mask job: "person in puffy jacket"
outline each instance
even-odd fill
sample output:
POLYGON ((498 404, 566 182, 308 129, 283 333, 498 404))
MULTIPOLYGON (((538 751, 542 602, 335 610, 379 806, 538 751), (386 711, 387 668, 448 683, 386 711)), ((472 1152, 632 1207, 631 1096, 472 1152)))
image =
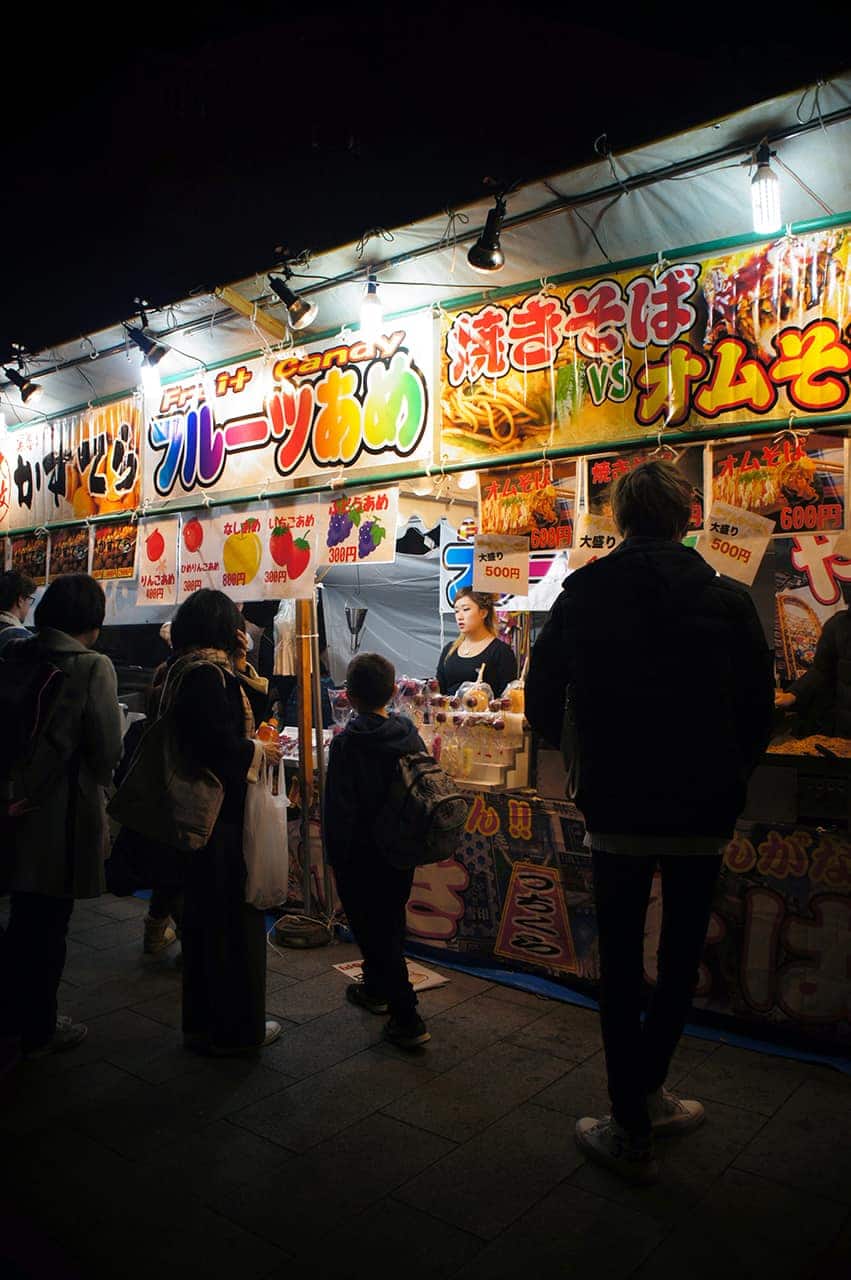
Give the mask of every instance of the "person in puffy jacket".
POLYGON ((705 1116, 699 1101, 678 1099, 664 1088, 668 1067, 684 1025, 695 983, 723 848, 745 803, 747 780, 768 742, 773 714, 772 660, 754 605, 745 589, 717 575, 698 553, 682 545, 693 497, 690 485, 672 464, 651 459, 620 478, 612 492, 613 516, 625 540, 611 554, 570 574, 534 647, 526 687, 526 714, 533 728, 554 745, 560 742, 566 689, 570 686, 578 748, 578 806, 584 815, 592 859, 601 969, 600 1005, 612 1117, 579 1119, 575 1136, 590 1156, 636 1182, 651 1181, 656 1174, 651 1137, 693 1129, 705 1116), (657 984, 643 1026, 641 1021, 644 923, 654 872, 661 868, 663 909, 657 984))
POLYGON ((431 1038, 417 1011, 417 999, 409 980, 404 953, 406 904, 413 884, 413 870, 400 870, 390 865, 375 848, 371 830, 401 756, 426 751, 414 724, 405 716, 387 713, 386 707, 395 690, 395 671, 391 663, 378 654, 361 654, 349 664, 346 682, 349 699, 357 714, 331 743, 325 789, 324 834, 328 859, 334 870, 337 889, 349 924, 363 955, 363 981, 350 984, 346 993, 350 1002, 375 1014, 391 1014, 384 1030, 385 1038, 405 1049, 415 1049, 431 1038))

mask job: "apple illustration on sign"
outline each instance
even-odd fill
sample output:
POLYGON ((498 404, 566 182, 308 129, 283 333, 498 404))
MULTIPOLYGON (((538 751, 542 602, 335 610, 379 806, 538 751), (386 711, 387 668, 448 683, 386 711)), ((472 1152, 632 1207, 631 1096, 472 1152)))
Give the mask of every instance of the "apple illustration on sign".
POLYGON ((157 563, 163 556, 165 549, 165 542, 160 530, 156 529, 147 537, 145 545, 147 558, 152 563, 157 563))
POLYGON ((202 523, 194 517, 184 525, 182 534, 184 545, 187 551, 194 553, 200 550, 203 540, 204 533, 202 523))

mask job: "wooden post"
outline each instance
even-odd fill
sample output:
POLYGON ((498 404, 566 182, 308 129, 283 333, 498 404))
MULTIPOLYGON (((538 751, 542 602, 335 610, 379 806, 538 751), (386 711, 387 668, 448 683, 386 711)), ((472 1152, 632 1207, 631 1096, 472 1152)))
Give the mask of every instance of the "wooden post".
POLYGON ((315 629, 315 608, 312 599, 298 599, 296 603, 296 653, 297 703, 299 741, 299 773, 301 804, 301 840, 303 867, 303 907, 305 915, 309 915, 312 908, 310 841, 310 813, 313 797, 314 772, 312 731, 313 725, 312 666, 312 635, 315 629))

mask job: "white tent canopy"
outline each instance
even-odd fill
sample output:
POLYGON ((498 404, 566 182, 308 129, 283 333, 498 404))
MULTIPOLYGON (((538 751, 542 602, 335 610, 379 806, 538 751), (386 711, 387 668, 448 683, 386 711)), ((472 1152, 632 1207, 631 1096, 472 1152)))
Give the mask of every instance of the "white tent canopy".
MULTIPOLYGON (((501 288, 573 271, 597 272, 606 260, 617 262, 702 243, 749 235, 751 228, 748 157, 765 136, 776 151, 784 220, 796 224, 851 209, 851 71, 803 96, 799 90, 664 140, 523 187, 510 195, 502 242, 507 262, 499 274, 485 279, 466 264, 466 249, 484 223, 491 202, 484 200, 463 209, 470 222, 463 225, 443 213, 368 240, 361 257, 356 242, 316 256, 291 286, 317 300, 320 312, 310 336, 356 325, 367 268, 376 269, 387 315, 481 291, 484 284, 501 288), (582 203, 574 212, 566 206, 572 201, 582 203)), ((32 356, 27 371, 42 382, 45 393, 36 416, 10 383, 0 387, 0 405, 9 426, 60 413, 133 389, 139 382, 140 355, 119 325, 32 356)), ((257 350, 269 342, 249 320, 235 313, 212 294, 182 300, 149 316, 151 331, 171 351, 158 368, 165 378, 257 350)), ((284 311, 262 275, 235 284, 243 297, 282 320, 284 311)))

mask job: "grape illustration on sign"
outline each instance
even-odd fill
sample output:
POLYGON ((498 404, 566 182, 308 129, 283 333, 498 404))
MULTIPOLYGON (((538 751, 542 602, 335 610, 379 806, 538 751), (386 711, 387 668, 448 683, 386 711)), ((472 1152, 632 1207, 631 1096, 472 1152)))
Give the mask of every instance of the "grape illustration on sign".
POLYGON ((340 563, 389 562, 395 560, 395 543, 398 512, 398 490, 376 490, 351 496, 341 496, 329 504, 327 532, 323 558, 325 563, 334 564, 340 563))

